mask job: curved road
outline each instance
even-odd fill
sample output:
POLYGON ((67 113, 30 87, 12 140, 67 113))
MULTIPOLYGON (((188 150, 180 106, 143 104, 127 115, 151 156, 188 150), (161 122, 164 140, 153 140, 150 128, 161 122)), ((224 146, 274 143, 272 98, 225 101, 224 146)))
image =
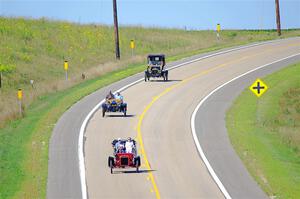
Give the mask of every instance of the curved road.
MULTIPOLYGON (((129 88, 123 92, 125 100, 128 104, 128 118, 120 117, 113 113, 111 117, 102 118, 101 111, 96 112, 88 124, 85 135, 85 154, 87 189, 89 198, 211 198, 220 198, 224 197, 211 177, 199 156, 195 146, 190 127, 190 117, 200 99, 204 97, 211 91, 225 82, 239 75, 257 67, 300 52, 300 38, 291 40, 285 40, 231 52, 206 59, 170 71, 170 82, 159 81, 143 82, 129 88), (139 147, 145 150, 142 154, 144 163, 141 173, 127 172, 120 171, 115 174, 111 175, 107 166, 107 157, 113 152, 110 143, 114 138, 122 137, 126 138, 130 136, 136 138, 139 142, 139 147)), ((264 194, 253 181, 249 175, 245 186, 251 185, 251 196, 258 198, 265 198, 264 194)), ((215 137, 207 147, 218 142, 222 145, 222 141, 215 137)), ((239 181, 240 176, 236 172, 235 181, 239 181)), ((214 128, 214 121, 208 121, 214 128)), ((234 163, 227 165, 234 168, 234 163)), ((250 194, 244 193, 244 197, 250 194)))
MULTIPOLYGON (((87 189, 89 198, 223 198, 222 193, 208 172, 198 153, 191 133, 190 122, 191 116, 199 101, 218 86, 245 72, 260 66, 300 52, 300 38, 294 38, 263 43, 259 45, 226 52, 190 63, 169 72, 170 82, 155 81, 139 83, 122 92, 128 105, 128 111, 129 117, 118 117, 116 113, 109 117, 102 118, 100 111, 96 112, 88 123, 85 134, 84 148, 87 189), (142 173, 120 171, 115 174, 111 175, 107 166, 107 157, 112 154, 111 140, 118 137, 127 137, 130 136, 136 138, 142 155, 142 173)), ((101 100, 109 90, 116 90, 142 77, 141 73, 115 83, 88 96, 71 107, 60 119, 56 125, 50 141, 48 181, 47 186, 47 198, 81 198, 81 192, 78 162, 78 142, 79 130, 83 121, 92 108, 101 100)), ((199 140, 211 164, 230 195, 234 198, 241 198, 249 196, 253 198, 262 198, 266 197, 246 171, 231 147, 224 129, 224 106, 220 109, 212 109, 204 103, 196 118, 196 127, 199 140), (223 134, 213 134, 220 124, 223 134), (215 119, 211 110, 218 115, 215 119), (223 153, 224 149, 232 153, 223 153), (234 159, 231 163, 227 161, 234 159)), ((193 57, 169 64, 169 66, 181 64, 185 62, 206 56, 207 54, 193 57)), ((237 92, 228 98, 223 96, 222 102, 228 105, 237 92)), ((286 61, 279 65, 287 65, 286 61)), ((245 87, 245 82, 239 89, 245 87)))

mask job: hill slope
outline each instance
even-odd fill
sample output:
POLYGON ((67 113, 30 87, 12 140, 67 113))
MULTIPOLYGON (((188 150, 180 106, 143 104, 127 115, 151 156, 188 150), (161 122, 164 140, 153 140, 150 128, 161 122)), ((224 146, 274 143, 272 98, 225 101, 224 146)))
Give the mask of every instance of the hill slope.
MULTIPOLYGON (((66 22, 49 21, 45 19, 36 20, 32 20, 20 18, 6 18, 0 17, 0 36, 1 40, 0 51, 0 64, 3 66, 11 66, 14 68, 13 72, 3 74, 3 84, 0 90, 0 127, 8 119, 13 119, 17 117, 16 90, 21 87, 24 91, 24 100, 26 106, 32 102, 37 96, 69 87, 81 81, 81 75, 84 74, 89 79, 121 67, 125 67, 131 64, 140 63, 144 63, 146 54, 156 52, 161 52, 170 56, 203 49, 230 46, 254 41, 258 41, 276 38, 276 31, 223 31, 221 34, 221 40, 217 41, 214 31, 188 31, 173 29, 165 29, 134 27, 120 27, 120 36, 121 61, 116 62, 114 52, 113 28, 109 26, 97 25, 85 25, 73 24, 66 22), (69 60, 69 81, 64 80, 63 60, 69 60), (134 57, 131 56, 130 41, 133 38, 136 42, 136 48, 134 51, 134 57), (34 80, 34 88, 31 87, 30 80, 34 80)), ((282 32, 284 36, 300 35, 300 30, 294 31, 282 32)))
MULTIPOLYGON (((0 18, 0 68, 11 68, 12 71, 3 74, 3 86, 0 90, 0 171, 1 175, 0 186, 0 198, 45 198, 46 188, 48 157, 48 143, 54 125, 62 113, 83 97, 100 88, 111 83, 143 70, 146 54, 159 52, 167 54, 168 61, 195 54, 247 43, 277 38, 275 31, 222 31, 220 40, 216 39, 215 31, 188 31, 172 29, 143 28, 139 27, 120 27, 121 61, 115 61, 114 50, 113 29, 107 26, 81 25, 62 22, 48 21, 44 19, 36 20, 4 18, 0 18), (18 116, 16 94, 18 88, 24 89, 25 117, 15 120, 18 116), (69 61, 69 80, 65 81, 63 65, 64 58, 69 61), (136 40, 136 47, 133 58, 129 46, 131 38, 136 40), (81 79, 82 72, 87 76, 86 80, 81 79), (34 80, 34 88, 30 84, 30 79, 34 80)), ((283 31, 284 37, 300 35, 300 29, 291 31, 283 31)))

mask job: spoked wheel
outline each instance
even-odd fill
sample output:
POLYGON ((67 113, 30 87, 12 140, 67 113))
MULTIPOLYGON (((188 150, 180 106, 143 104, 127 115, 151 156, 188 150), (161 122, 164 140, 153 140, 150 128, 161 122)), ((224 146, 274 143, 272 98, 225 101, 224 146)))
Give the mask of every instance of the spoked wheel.
POLYGON ((123 113, 126 118, 127 112, 127 104, 126 106, 122 108, 123 113))
POLYGON ((163 76, 164 80, 164 81, 168 81, 168 73, 169 72, 165 71, 163 76))
POLYGON ((135 158, 135 162, 136 170, 137 174, 139 171, 139 166, 141 165, 140 158, 139 156, 135 158))
POLYGON ((110 168, 111 175, 113 172, 114 162, 114 158, 110 156, 108 159, 108 165, 110 168))

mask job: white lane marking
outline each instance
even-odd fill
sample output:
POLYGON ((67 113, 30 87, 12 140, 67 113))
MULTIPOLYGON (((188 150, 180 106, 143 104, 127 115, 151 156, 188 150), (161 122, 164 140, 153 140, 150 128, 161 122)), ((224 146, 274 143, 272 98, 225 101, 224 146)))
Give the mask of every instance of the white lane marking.
POLYGON ((242 74, 221 85, 215 89, 202 99, 196 107, 194 111, 193 112, 191 119, 191 126, 193 138, 196 145, 197 149, 211 176, 216 183, 223 194, 227 199, 231 199, 231 197, 218 177, 211 166, 203 151, 196 133, 195 124, 195 119, 198 111, 204 102, 212 95, 220 89, 230 83, 248 74, 265 67, 282 61, 296 56, 300 55, 300 53, 297 53, 281 59, 272 62, 258 67, 242 74))
MULTIPOLYGON (((88 122, 96 111, 100 108, 101 105, 104 101, 104 99, 98 103, 88 114, 84 120, 81 126, 79 134, 78 145, 79 168, 79 170, 81 185, 82 199, 87 199, 87 188, 85 171, 84 152, 83 146, 84 140, 84 133, 88 122)), ((179 67, 185 65, 205 59, 230 52, 262 45, 279 42, 283 40, 273 40, 271 41, 257 43, 239 47, 219 52, 215 53, 202 57, 189 61, 176 65, 172 67, 168 68, 168 70, 171 70, 179 67)), ((119 92, 123 91, 132 86, 144 80, 144 78, 141 78, 121 88, 114 92, 119 92)), ((287 40, 289 39, 284 39, 287 40)))

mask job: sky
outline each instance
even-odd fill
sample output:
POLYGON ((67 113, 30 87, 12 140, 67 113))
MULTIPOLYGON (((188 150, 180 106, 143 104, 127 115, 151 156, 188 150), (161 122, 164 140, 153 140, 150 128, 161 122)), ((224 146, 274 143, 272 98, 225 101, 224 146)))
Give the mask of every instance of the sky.
MULTIPOLYGON (((200 30, 215 29, 217 22, 221 24, 222 29, 276 29, 275 6, 275 0, 117 0, 118 10, 118 19, 120 25, 135 25, 151 27, 182 28, 200 30)), ((32 18, 39 18, 44 17, 55 20, 62 20, 80 23, 91 23, 113 25, 112 0, 16 0, 0 0, 0 15, 3 16, 15 17, 20 16, 32 18)), ((280 0, 281 28, 300 28, 300 0, 280 0)))

